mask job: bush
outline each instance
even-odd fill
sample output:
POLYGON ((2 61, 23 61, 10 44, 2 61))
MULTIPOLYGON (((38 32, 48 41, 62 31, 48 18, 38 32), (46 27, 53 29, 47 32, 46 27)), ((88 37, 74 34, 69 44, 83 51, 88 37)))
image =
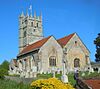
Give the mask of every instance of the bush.
POLYGON ((4 75, 8 75, 9 63, 9 62, 5 60, 0 66, 0 79, 4 79, 4 75))
POLYGON ((65 84, 63 83, 59 80, 55 78, 51 78, 47 79, 41 80, 43 79, 39 80, 37 80, 31 83, 31 89, 75 89, 69 84, 65 84))
POLYGON ((4 79, 4 75, 7 75, 8 73, 6 69, 1 68, 0 71, 0 79, 4 79))

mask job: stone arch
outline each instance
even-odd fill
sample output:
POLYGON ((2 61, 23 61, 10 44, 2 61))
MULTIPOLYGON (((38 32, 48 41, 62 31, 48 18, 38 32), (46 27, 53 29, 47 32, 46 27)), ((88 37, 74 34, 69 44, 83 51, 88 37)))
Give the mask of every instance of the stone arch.
POLYGON ((79 58, 75 58, 74 61, 74 67, 80 67, 80 59, 79 58))

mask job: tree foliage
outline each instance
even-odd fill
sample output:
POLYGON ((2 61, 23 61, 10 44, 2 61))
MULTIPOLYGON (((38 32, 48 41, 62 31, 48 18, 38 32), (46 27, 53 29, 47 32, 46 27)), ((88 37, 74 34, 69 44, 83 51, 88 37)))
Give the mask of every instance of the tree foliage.
POLYGON ((94 41, 94 43, 96 46, 96 54, 95 55, 96 59, 95 60, 96 62, 100 62, 100 32, 97 37, 94 41))
POLYGON ((4 77, 4 75, 8 75, 9 66, 9 62, 5 60, 0 66, 0 79, 3 79, 4 77))
POLYGON ((9 63, 6 59, 0 66, 0 68, 2 68, 8 70, 9 70, 9 63))

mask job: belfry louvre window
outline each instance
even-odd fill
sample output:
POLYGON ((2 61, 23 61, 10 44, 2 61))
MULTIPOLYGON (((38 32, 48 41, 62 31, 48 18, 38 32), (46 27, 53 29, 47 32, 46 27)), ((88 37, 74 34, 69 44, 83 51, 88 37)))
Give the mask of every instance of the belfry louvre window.
POLYGON ((26 30, 24 33, 24 37, 26 37, 26 30))
POLYGON ((33 22, 31 22, 31 27, 33 27, 33 22))
POLYGON ((38 24, 37 22, 37 26, 38 28, 38 24))
POLYGON ((49 59, 49 65, 52 66, 56 66, 56 60, 55 56, 51 56, 49 59))

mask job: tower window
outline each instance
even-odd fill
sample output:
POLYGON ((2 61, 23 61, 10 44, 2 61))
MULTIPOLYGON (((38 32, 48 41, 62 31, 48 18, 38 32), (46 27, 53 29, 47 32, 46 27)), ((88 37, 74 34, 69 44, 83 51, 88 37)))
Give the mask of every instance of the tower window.
POLYGON ((37 22, 37 26, 38 28, 38 24, 37 22))
POLYGON ((33 22, 31 22, 31 26, 33 27, 33 22))
POLYGON ((27 24, 27 20, 25 20, 25 24, 27 24))
POLYGON ((26 37, 26 30, 24 33, 24 37, 26 37))

